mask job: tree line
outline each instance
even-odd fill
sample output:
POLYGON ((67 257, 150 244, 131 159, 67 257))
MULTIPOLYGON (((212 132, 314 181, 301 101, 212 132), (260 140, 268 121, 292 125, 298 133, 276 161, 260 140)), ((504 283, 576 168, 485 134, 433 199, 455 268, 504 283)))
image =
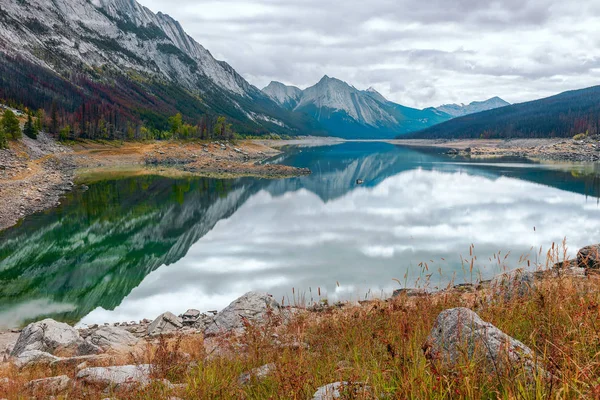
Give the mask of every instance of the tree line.
POLYGON ((124 127, 118 125, 118 114, 109 115, 109 118, 85 118, 85 113, 77 114, 82 118, 76 119, 70 118, 60 113, 57 107, 53 105, 49 114, 41 108, 34 113, 27 110, 27 119, 21 130, 19 118, 10 108, 6 108, 0 122, 0 148, 6 148, 10 139, 15 140, 20 139, 23 134, 33 139, 37 139, 38 132, 45 131, 63 141, 82 139, 130 140, 159 140, 182 139, 219 140, 231 140, 236 136, 232 129, 232 124, 228 123, 226 117, 222 116, 211 117, 205 114, 195 125, 184 121, 182 114, 178 113, 168 118, 168 129, 164 130, 149 128, 143 124, 136 124, 129 121, 125 122, 124 127))

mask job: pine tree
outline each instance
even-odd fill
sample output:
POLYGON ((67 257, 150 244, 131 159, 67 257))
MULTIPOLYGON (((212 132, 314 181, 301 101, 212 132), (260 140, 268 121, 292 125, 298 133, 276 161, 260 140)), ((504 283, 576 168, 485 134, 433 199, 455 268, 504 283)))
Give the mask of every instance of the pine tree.
POLYGON ((21 138, 21 131, 19 121, 13 111, 9 109, 6 109, 2 118, 2 126, 7 137, 14 139, 18 139, 21 138))
POLYGON ((0 149, 6 148, 8 147, 6 135, 2 126, 0 126, 0 149))
POLYGON ((28 119, 24 126, 23 133, 27 136, 33 139, 37 139, 37 134, 38 132, 33 122, 31 115, 28 115, 28 119))
POLYGON ((55 102, 53 102, 51 108, 51 115, 50 132, 54 134, 58 134, 58 113, 57 106, 55 102))

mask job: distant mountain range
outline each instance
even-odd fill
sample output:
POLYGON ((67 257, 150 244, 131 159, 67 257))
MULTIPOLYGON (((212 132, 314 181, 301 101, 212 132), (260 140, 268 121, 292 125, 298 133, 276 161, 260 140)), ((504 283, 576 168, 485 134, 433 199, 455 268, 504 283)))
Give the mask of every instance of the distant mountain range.
POLYGON ((571 137, 580 133, 596 134, 600 133, 600 85, 589 88, 565 92, 554 96, 534 101, 512 105, 457 118, 403 137, 420 138, 508 138, 571 137))
POLYGON ((436 108, 437 110, 447 114, 453 117, 458 117, 476 113, 506 106, 511 104, 498 97, 494 97, 484 101, 474 101, 467 105, 463 104, 459 105, 457 104, 447 104, 436 108))
POLYGON ((332 135, 347 138, 389 138, 423 129, 448 120, 457 115, 464 115, 510 104, 496 97, 483 102, 474 102, 467 106, 447 105, 437 108, 428 108, 421 110, 403 106, 388 100, 373 88, 362 91, 338 79, 325 76, 316 84, 304 90, 277 82, 272 82, 262 91, 284 109, 307 114, 314 118, 332 135))

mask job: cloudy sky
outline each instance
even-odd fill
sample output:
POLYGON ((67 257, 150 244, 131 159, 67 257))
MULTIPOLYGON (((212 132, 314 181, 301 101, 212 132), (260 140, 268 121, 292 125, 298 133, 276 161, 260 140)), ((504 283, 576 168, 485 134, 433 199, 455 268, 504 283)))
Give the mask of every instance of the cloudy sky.
POLYGON ((580 0, 576 3, 562 0, 515 0, 493 1, 469 0, 239 0, 137 0, 155 12, 162 11, 180 21, 187 32, 219 58, 228 62, 249 81, 260 88, 275 80, 305 88, 314 84, 325 74, 344 80, 361 89, 373 86, 391 100, 410 106, 425 107, 451 102, 469 102, 497 95, 511 102, 519 102, 543 97, 567 90, 600 84, 600 2, 596 0, 580 0))

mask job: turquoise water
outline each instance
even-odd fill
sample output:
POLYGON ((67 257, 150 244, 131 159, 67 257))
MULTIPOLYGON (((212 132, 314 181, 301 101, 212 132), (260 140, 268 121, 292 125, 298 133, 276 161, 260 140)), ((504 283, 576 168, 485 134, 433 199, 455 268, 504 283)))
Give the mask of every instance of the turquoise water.
POLYGON ((0 327, 11 327, 48 316, 71 322, 96 323, 152 318, 167 310, 178 314, 189 308, 204 310, 220 309, 248 290, 265 290, 286 303, 327 298, 331 301, 389 295, 397 287, 428 284, 431 288, 492 276, 503 269, 543 262, 546 250, 566 237, 570 255, 586 244, 600 242, 599 165, 538 164, 517 159, 475 161, 447 156, 442 150, 404 148, 384 143, 348 143, 310 148, 291 148, 273 161, 312 169, 312 176, 277 180, 247 178, 228 180, 201 178, 171 179, 153 176, 100 181, 69 194, 58 208, 26 218, 21 224, 0 234, 0 327))

